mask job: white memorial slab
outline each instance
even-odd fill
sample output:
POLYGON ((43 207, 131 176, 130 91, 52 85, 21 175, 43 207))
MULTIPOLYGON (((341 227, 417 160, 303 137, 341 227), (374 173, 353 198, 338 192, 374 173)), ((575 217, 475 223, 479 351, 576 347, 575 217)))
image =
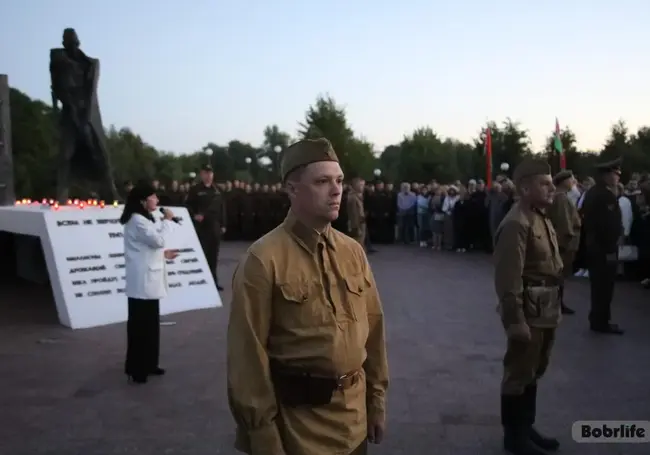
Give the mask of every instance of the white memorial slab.
MULTIPOLYGON (((127 299, 124 293, 123 227, 118 221, 122 211, 122 206, 69 205, 53 207, 42 204, 22 204, 14 206, 0 207, 0 231, 40 237, 60 324, 74 329, 87 328, 125 321, 127 317, 127 299)), ((180 250, 181 254, 174 261, 167 261, 167 268, 169 289, 167 298, 161 300, 161 314, 169 314, 191 310, 223 306, 186 208, 172 207, 174 214, 181 219, 181 224, 170 235, 167 248, 180 250)))

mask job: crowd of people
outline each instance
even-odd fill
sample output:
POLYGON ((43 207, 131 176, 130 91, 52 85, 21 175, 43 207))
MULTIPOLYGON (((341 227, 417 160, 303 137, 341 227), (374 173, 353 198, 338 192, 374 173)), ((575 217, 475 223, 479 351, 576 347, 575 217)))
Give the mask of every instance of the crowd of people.
MULTIPOLYGON (((366 245, 367 251, 374 251, 372 244, 388 244, 398 242, 436 250, 451 250, 461 253, 472 251, 491 252, 496 229, 517 198, 514 184, 507 175, 498 175, 489 189, 483 180, 470 180, 466 183, 458 181, 448 184, 442 184, 434 180, 428 183, 404 182, 397 186, 381 181, 366 182, 363 189, 363 203, 367 228, 366 245)), ((252 241, 269 232, 283 221, 289 208, 289 200, 280 183, 272 184, 249 183, 236 180, 216 183, 224 205, 224 240, 252 241)), ((623 243, 636 246, 637 258, 625 267, 626 276, 642 281, 642 285, 649 286, 650 229, 649 204, 650 181, 648 175, 632 174, 626 184, 618 184, 618 198, 623 220, 623 243)), ((184 206, 193 183, 171 181, 167 186, 156 180, 151 183, 157 191, 162 206, 184 206)), ((572 175, 562 186, 569 200, 581 211, 585 194, 595 183, 594 178, 587 177, 580 181, 572 175)), ((339 216, 332 226, 346 234, 350 231, 347 198, 352 188, 346 184, 339 216)), ((572 269, 578 277, 588 277, 586 262, 584 235, 572 269)), ((130 189, 132 183, 126 182, 125 193, 130 189)))

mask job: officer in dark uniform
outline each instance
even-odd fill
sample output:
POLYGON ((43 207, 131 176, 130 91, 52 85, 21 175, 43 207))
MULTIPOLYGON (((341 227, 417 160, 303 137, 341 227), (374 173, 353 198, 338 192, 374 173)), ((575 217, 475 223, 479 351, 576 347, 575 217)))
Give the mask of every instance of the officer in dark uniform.
POLYGON ((503 361, 504 371, 501 389, 501 417, 504 430, 504 445, 506 450, 515 455, 544 455, 544 450, 553 451, 559 449, 559 442, 555 439, 543 436, 533 427, 536 417, 537 387, 548 366, 555 338, 555 331, 561 320, 560 291, 563 266, 555 230, 545 211, 551 207, 555 190, 550 173, 551 169, 546 161, 530 159, 519 164, 514 172, 514 180, 520 197, 499 225, 495 235, 494 257, 495 263, 495 287, 499 301, 498 308, 507 338, 507 349, 503 361))
POLYGON ((597 168, 600 174, 596 185, 589 189, 585 195, 582 207, 587 261, 591 292, 591 310, 589 316, 591 330, 599 333, 614 334, 624 334, 623 330, 610 322, 611 316, 611 308, 617 271, 618 249, 623 234, 622 217, 617 196, 617 188, 621 173, 621 158, 610 162, 599 164, 597 168))
POLYGON ((195 185, 189 190, 186 205, 193 220, 196 231, 208 264, 218 290, 224 290, 219 284, 217 274, 217 267, 221 236, 226 232, 226 217, 225 206, 222 194, 213 183, 214 176, 212 166, 205 165, 201 168, 200 175, 201 182, 195 185))

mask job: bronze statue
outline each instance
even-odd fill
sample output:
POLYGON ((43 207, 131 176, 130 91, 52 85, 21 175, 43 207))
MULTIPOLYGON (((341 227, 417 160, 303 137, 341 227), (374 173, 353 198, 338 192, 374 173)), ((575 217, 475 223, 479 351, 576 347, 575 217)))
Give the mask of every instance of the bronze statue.
POLYGON ((63 48, 50 49, 50 70, 53 108, 56 113, 60 113, 59 118, 60 146, 57 181, 57 199, 62 202, 68 199, 71 176, 78 176, 90 181, 97 182, 101 185, 101 194, 117 201, 118 195, 112 176, 112 171, 97 96, 97 87, 99 76, 99 60, 88 57, 79 47, 80 42, 74 29, 68 28, 63 31, 63 48), (59 101, 62 107, 59 111, 59 101))

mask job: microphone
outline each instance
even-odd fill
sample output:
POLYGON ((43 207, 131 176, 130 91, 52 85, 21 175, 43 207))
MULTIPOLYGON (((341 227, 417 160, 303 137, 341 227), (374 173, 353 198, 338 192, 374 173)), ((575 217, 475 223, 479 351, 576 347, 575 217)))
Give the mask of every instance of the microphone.
MULTIPOLYGON (((172 221, 177 224, 181 224, 181 218, 179 217, 172 217, 171 220, 172 221)), ((165 209, 161 207, 160 207, 159 211, 164 215, 165 213, 165 209)))

